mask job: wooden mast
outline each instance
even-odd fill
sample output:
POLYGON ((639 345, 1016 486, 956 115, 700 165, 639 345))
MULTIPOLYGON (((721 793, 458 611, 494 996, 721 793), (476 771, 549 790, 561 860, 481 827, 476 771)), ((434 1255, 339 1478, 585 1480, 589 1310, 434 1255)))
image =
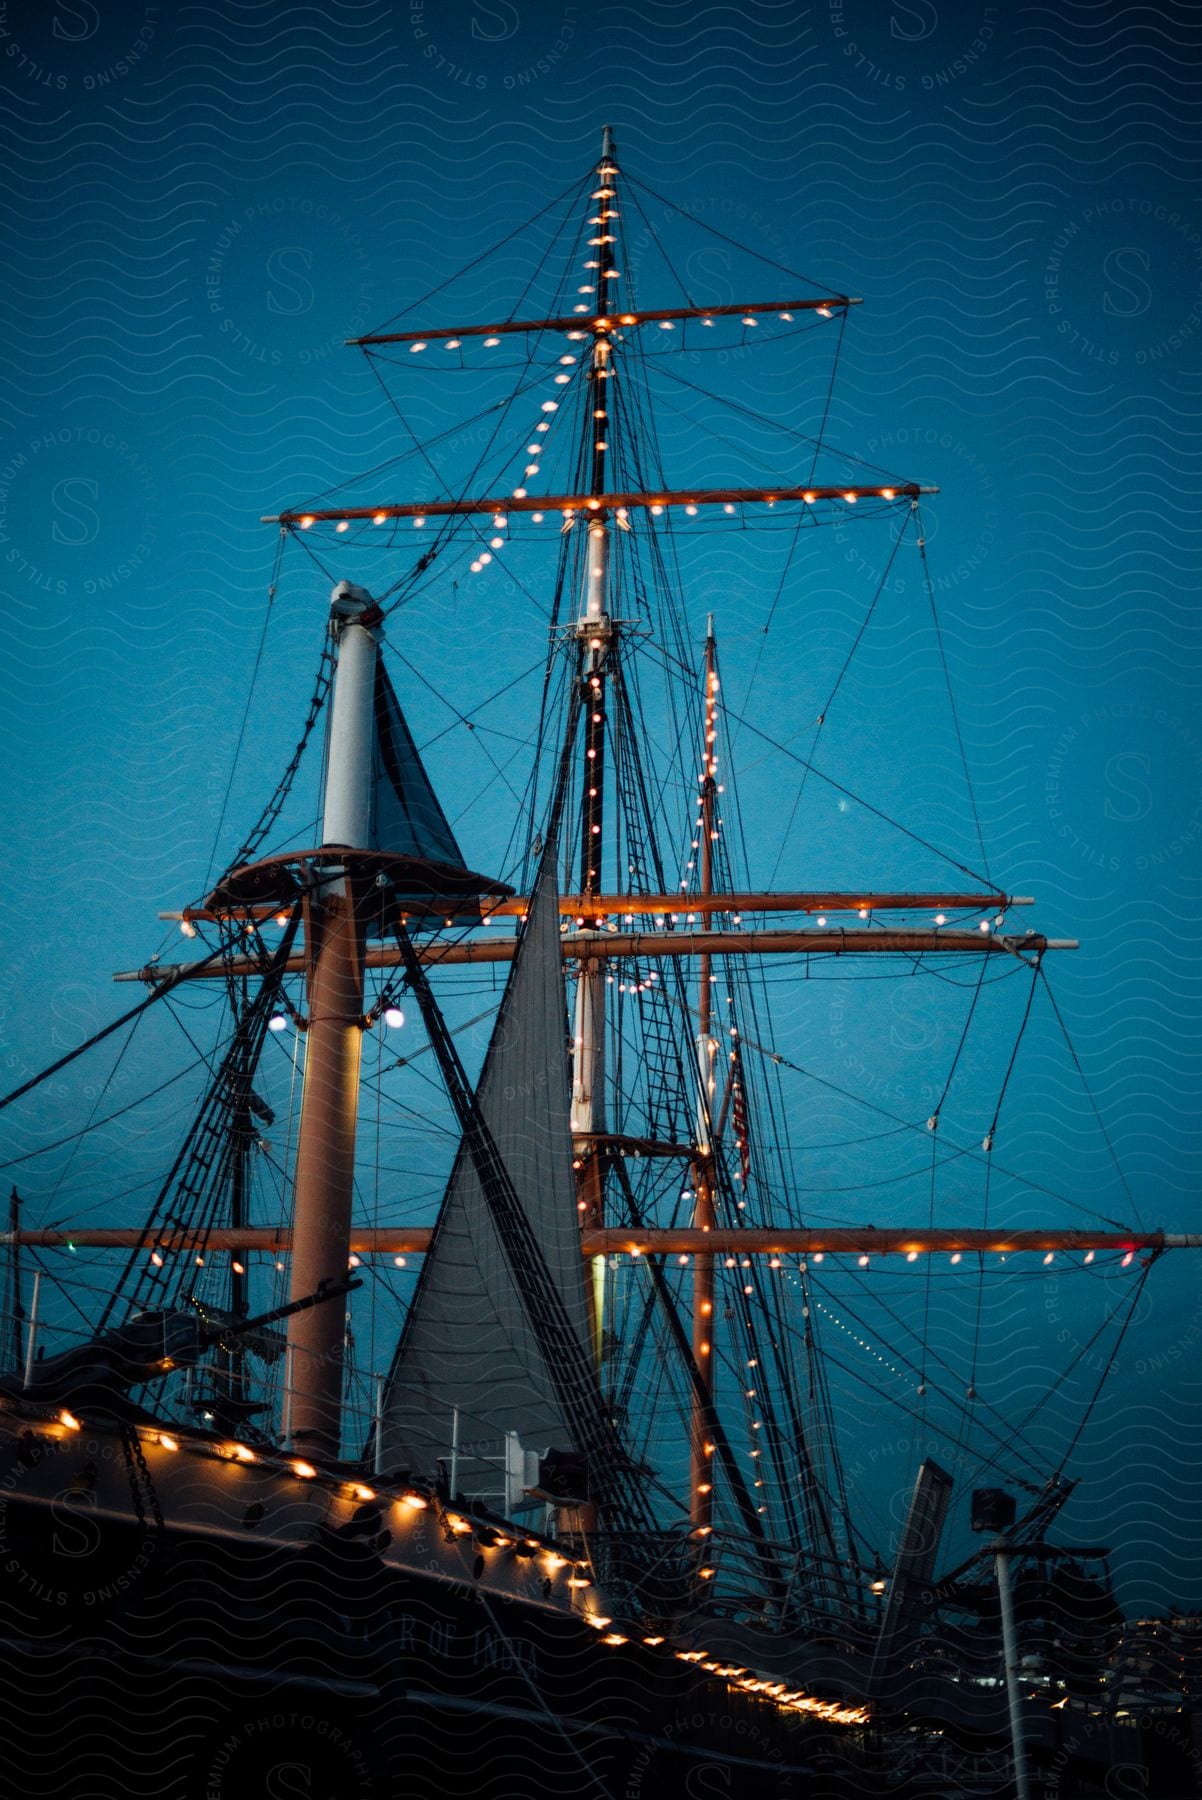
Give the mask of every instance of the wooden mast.
MULTIPOLYGON (((871 1262, 892 1255, 917 1260, 927 1255, 1066 1253, 1119 1252, 1128 1257, 1202 1247, 1202 1234, 1097 1228, 919 1227, 715 1227, 704 1235, 689 1227, 607 1227, 581 1234, 583 1256, 697 1254, 778 1258, 862 1255, 871 1262)), ((284 1226, 165 1228, 159 1233, 135 1227, 40 1227, 0 1233, 0 1244, 47 1248, 142 1248, 162 1255, 236 1251, 278 1254, 292 1249, 293 1230, 284 1226)), ((432 1227, 355 1227, 350 1233, 349 1252, 360 1256, 425 1254, 432 1237, 432 1227)))
MULTIPOLYGON (((607 609, 611 521, 607 509, 593 506, 587 527, 582 608, 575 632, 580 646, 580 681, 584 752, 581 776, 581 824, 579 881, 584 932, 596 935, 606 922, 593 908, 601 891, 603 871, 607 678, 617 631, 607 609)), ((578 963, 574 1014, 571 1125, 578 1179, 577 1187, 581 1226, 594 1229, 604 1225, 604 1177, 601 1140, 605 1130, 605 1069, 606 979, 597 960, 582 960, 578 963)), ((597 497, 605 492, 612 371, 612 334, 598 322, 592 339, 585 411, 585 464, 590 471, 589 494, 597 497)), ((606 240, 614 209, 616 169, 611 127, 604 126, 597 178, 596 240, 606 240)), ((589 1309, 594 1361, 600 1379, 603 1355, 605 1261, 595 1257, 590 1270, 589 1309)), ((597 286, 603 308, 616 273, 603 241, 597 242, 597 286)))
MULTIPOLYGON (((713 1334, 715 1290, 714 1257, 709 1250, 697 1254, 693 1266, 692 1352, 701 1383, 692 1396, 690 1442, 690 1516, 694 1529, 707 1534, 713 1526, 712 1431, 714 1380, 713 1334)), ((715 1223, 712 1128, 714 1096, 715 1044, 712 1035, 711 955, 707 949, 698 958, 698 1092, 693 1219, 694 1229, 709 1235, 715 1223)), ((713 894, 713 845, 715 836, 716 748, 716 678, 713 621, 710 614, 705 645, 702 761, 700 781, 698 862, 700 891, 703 898, 713 894)))
MULTIPOLYGON (((290 1300, 297 1301, 345 1279, 349 1252, 364 999, 364 930, 353 877, 331 855, 326 879, 316 879, 305 896, 305 964, 309 1016, 295 1175, 290 1300)), ((377 609, 366 591, 343 582, 334 591, 330 628, 339 645, 332 698, 323 844, 336 849, 363 849, 370 843, 377 609)), ((332 1302, 293 1313, 287 1325, 286 1433, 294 1448, 336 1459, 340 1450, 346 1303, 332 1302)))
MULTIPOLYGON (((1051 939, 1040 933, 975 932, 954 928, 858 929, 820 928, 800 930, 664 931, 612 931, 574 935, 561 940, 564 959, 585 962, 631 958, 669 960, 709 953, 730 956, 795 955, 842 956, 865 955, 1016 955, 1025 960, 1052 951, 1078 949, 1078 939, 1051 939)), ((197 980, 222 980, 231 975, 262 973, 262 963, 252 957, 236 958, 219 968, 203 961, 193 964, 151 964, 115 975, 117 981, 142 981, 152 985, 197 980)), ((418 960, 429 966, 512 962, 516 940, 509 936, 449 943, 427 942, 417 949, 418 960)), ((399 967, 404 959, 395 947, 372 945, 364 960, 370 968, 399 967)), ((282 973, 302 972, 306 965, 303 955, 287 958, 282 973)))

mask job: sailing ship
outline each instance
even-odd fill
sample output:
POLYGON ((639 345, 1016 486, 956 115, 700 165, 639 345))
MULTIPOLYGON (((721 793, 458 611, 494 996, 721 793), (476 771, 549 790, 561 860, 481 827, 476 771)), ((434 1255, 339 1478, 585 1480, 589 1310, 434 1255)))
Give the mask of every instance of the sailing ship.
MULTIPOLYGON (((626 265, 623 175, 608 127, 598 162, 564 199, 540 262, 552 284, 540 316, 389 327, 355 340, 385 387, 431 365, 475 384, 482 410, 470 431, 416 433, 394 471, 429 482, 421 500, 344 490, 277 512, 273 601, 287 567, 333 588, 304 728, 276 790, 224 870, 172 918, 197 953, 127 972, 149 992, 83 1048, 99 1052, 185 996, 216 996, 223 1028, 198 1065, 201 1092, 143 1217, 34 1222, 27 1156, 7 1233, 9 1368, 0 1400, 6 1738, 27 1787, 46 1792, 632 1794, 654 1791, 783 1794, 1085 1793, 1115 1754, 1106 1672, 1118 1627, 1102 1550, 1050 1540, 1073 1483, 1059 1467, 1014 1500, 985 1482, 971 1494, 977 1545, 947 1569, 944 1525, 967 1495, 931 1454, 909 1468, 910 1498, 884 1552, 857 1525, 831 1397, 829 1338, 841 1331, 869 1350, 854 1307, 873 1271, 919 1266, 929 1313, 935 1260, 980 1284, 1008 1257, 1136 1266, 1190 1239, 1126 1227, 937 1223, 934 1172, 966 1031, 922 1118, 887 1116, 886 1135, 930 1144, 931 1208, 918 1225, 813 1224, 793 1153, 764 968, 971 968, 969 1020, 999 965, 1036 988, 1047 955, 1072 944, 1008 925, 1017 897, 953 856, 954 877, 891 893, 877 882, 787 892, 741 880, 729 737, 757 729, 725 703, 714 617, 696 632, 678 592, 676 529, 809 532, 874 521, 892 547, 873 568, 874 606, 908 535, 925 566, 921 481, 869 468, 795 433, 771 480, 675 485, 664 477, 650 419, 655 361, 776 338, 786 357, 846 325, 854 297, 788 279, 783 299, 640 305, 626 265), (405 608, 480 577, 470 630, 483 643, 499 621, 487 578, 550 568, 537 603, 541 695, 520 753, 504 879, 465 850, 400 697, 419 673, 390 649, 405 608), (667 700, 652 721, 647 671, 663 675, 667 700), (463 1042, 484 1016, 481 1066, 463 1042)), ((950 1366, 928 1339, 921 1368, 897 1348, 921 1420, 950 1366)), ((979 1409, 989 1469, 1006 1471, 998 1409, 979 1409)), ((1013 1055, 972 1163, 987 1175, 1013 1055)), ((75 1050, 5 1099, 26 1108, 75 1050)), ((451 711, 474 731, 480 703, 458 693, 451 711)), ((799 776, 859 799, 799 756, 799 776)))

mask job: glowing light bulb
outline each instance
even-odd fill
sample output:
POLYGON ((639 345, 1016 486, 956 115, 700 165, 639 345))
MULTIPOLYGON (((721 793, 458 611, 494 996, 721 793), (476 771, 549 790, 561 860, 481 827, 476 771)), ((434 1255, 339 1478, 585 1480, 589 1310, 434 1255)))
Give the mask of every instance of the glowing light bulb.
POLYGON ((293 1474, 302 1479, 312 1479, 316 1477, 317 1471, 315 1467, 305 1460, 295 1460, 292 1464, 293 1474))
POLYGON ((268 1029, 273 1032, 281 1032, 286 1029, 289 1021, 287 1015, 281 1012, 276 1012, 271 1015, 268 1022, 268 1029))

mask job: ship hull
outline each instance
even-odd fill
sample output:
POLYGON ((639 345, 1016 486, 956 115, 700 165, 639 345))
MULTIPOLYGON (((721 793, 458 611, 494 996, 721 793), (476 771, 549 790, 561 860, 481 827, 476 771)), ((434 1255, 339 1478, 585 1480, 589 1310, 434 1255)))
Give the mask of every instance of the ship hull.
POLYGON ((164 1451, 144 1437, 142 1458, 121 1430, 86 1427, 72 1434, 6 1416, 0 1448, 0 1637, 7 1674, 0 1688, 5 1753, 20 1791, 103 1799, 133 1793, 183 1800, 239 1800, 246 1794, 353 1800, 358 1796, 622 1796, 735 1792, 765 1800, 824 1793, 838 1763, 852 1771, 862 1759, 861 1735, 794 1715, 709 1677, 670 1649, 597 1627, 529 1561, 503 1566, 473 1538, 455 1538, 428 1507, 407 1531, 386 1494, 367 1503, 272 1468, 164 1451))
MULTIPOLYGON (((547 1558, 500 1556, 483 1533, 452 1533, 437 1506, 410 1510, 390 1491, 364 1501, 335 1477, 299 1481, 286 1461, 236 1462, 207 1440, 169 1451, 149 1432, 103 1426, 68 1429, 0 1411, 0 1724, 13 1791, 103 1800, 135 1794, 170 1800, 239 1800, 245 1795, 331 1800, 434 1800, 450 1792, 492 1800, 561 1800, 565 1794, 620 1800, 737 1793, 751 1800, 847 1800, 878 1788, 900 1798, 1007 1794, 1008 1746, 997 1707, 924 1695, 884 1729, 854 1729, 799 1715, 681 1658, 672 1647, 711 1639, 713 1655, 755 1663, 755 1637, 765 1639, 760 1671, 773 1681, 790 1665, 820 1697, 854 1681, 856 1655, 799 1643, 794 1657, 780 1638, 692 1616, 670 1643, 646 1645, 633 1626, 598 1628, 595 1589, 581 1603, 542 1572, 547 1558)), ((1062 1800, 1093 1793, 1115 1751, 1099 1721, 1058 1714, 1054 1735, 1032 1733, 1033 1793, 1062 1800)))

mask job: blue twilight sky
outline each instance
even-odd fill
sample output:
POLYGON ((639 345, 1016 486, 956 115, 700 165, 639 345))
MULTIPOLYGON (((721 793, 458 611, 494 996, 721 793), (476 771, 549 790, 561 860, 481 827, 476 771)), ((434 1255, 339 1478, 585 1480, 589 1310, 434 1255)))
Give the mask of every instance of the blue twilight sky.
MULTIPOLYGON (((259 516, 396 457, 408 441, 381 390, 345 339, 407 307, 584 175, 611 120, 624 169, 692 214, 694 229, 647 195, 625 225, 642 303, 673 303, 670 266, 701 300, 769 297, 781 264, 866 300, 849 322, 827 439, 900 475, 940 485, 925 527, 942 632, 991 873, 1039 905, 1019 922, 1083 940, 1051 975, 1100 1123, 1045 999, 1038 996, 1007 1122, 1008 1165, 1065 1200, 1002 1187, 1013 1223, 1092 1214, 1198 1230, 1202 723, 1197 557, 1202 241, 1197 182, 1198 15, 1192 8, 838 0, 585 6, 558 0, 161 6, 128 0, 29 0, 0 7, 5 167, 0 573, 8 631, 2 682, 6 812, 0 987, 0 1057, 9 1086, 98 1027, 131 996, 108 976, 176 945, 154 915, 195 896, 268 794, 296 736, 320 644, 328 582, 296 552, 287 560, 233 777, 276 546, 259 516)), ((1202 1601, 1197 1549, 1202 1318, 1196 1257, 1154 1268, 1072 1469, 1086 1481, 1069 1517, 1083 1539, 1112 1542, 1129 1602, 1202 1601)), ((771 738, 804 748, 882 570, 882 534, 857 525, 798 552, 680 535, 685 608, 694 645, 716 611, 728 701, 771 738)), ((410 665, 462 710, 540 663, 551 558, 530 546, 513 572, 474 584, 460 567, 395 620, 398 686, 472 864, 505 867, 512 817, 483 786, 528 728, 537 679, 470 741, 410 665)), ((911 545, 897 563, 814 757, 822 768, 976 868, 976 844, 921 573, 911 545)), ((964 989, 941 1011, 913 987, 793 986, 774 974, 778 1047, 841 1087, 915 1122, 938 1094, 963 1020, 964 989)), ((794 810, 799 770, 746 728, 732 737, 750 878, 789 885, 946 879, 946 869, 811 782, 794 810)), ((1074 1415, 1104 1367, 1087 1343, 1121 1281, 1036 1269, 991 1305, 985 1331, 998 1414, 1021 1417, 1046 1373, 1079 1355, 1074 1415)), ((110 1159, 68 1150, 19 1166, 36 1217, 137 1217, 141 1158, 182 1123, 184 1083, 109 1137, 110 1159)), ((910 1219, 931 1197, 920 1165, 868 1201, 846 1197, 869 1165, 820 1148, 855 1115, 796 1087, 796 1129, 813 1218, 910 1219)), ((153 1034, 7 1115, 14 1156, 153 1085, 183 1039, 153 1034)), ((830 368, 776 350, 690 366, 697 382, 814 430, 830 368)), ((884 1540, 925 1438, 895 1414, 883 1379, 880 1414, 856 1413, 845 1455, 884 1540)), ((720 475, 728 414, 694 390, 663 388, 664 461, 685 480, 720 475)), ((979 1138, 1026 998, 1011 980, 959 1073, 958 1124, 979 1138)), ((516 305, 530 259, 516 242, 437 302, 440 323, 516 305)), ((422 432, 449 424, 459 403, 430 382, 405 391, 422 432)), ((937 1194, 937 1218, 980 1217, 978 1187, 953 1178, 937 1194)), ((969 1331, 976 1290, 951 1306, 948 1357, 969 1331)), ((778 447, 751 436, 740 473, 766 472, 778 447)), ((856 1334, 837 1294, 831 1331, 856 1334)), ((371 1314, 376 1366, 388 1321, 371 1314)))

